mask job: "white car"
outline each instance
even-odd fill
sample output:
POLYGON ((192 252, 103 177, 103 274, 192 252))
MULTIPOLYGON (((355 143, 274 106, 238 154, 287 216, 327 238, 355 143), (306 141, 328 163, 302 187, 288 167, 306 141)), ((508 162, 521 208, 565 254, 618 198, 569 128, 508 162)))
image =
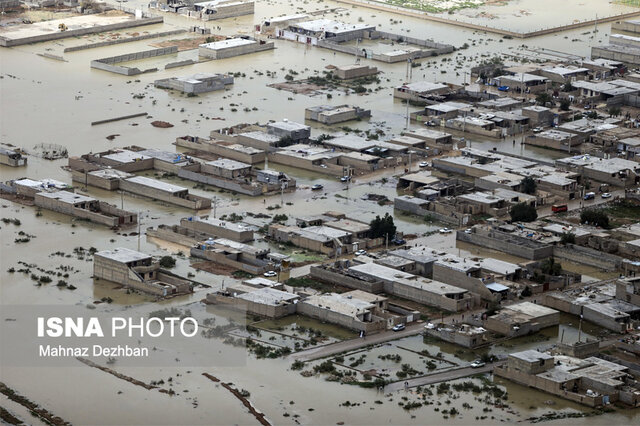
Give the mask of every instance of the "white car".
POLYGON ((405 329, 405 325, 403 324, 396 324, 392 329, 394 332, 401 331, 405 329))
POLYGON ((440 229, 439 232, 441 234, 447 234, 452 232, 452 230, 448 228, 445 227, 445 228, 440 229))
POLYGON ((420 162, 419 165, 419 167, 424 168, 424 167, 428 167, 428 162, 420 162))
POLYGON ((268 271, 263 274, 265 278, 266 277, 275 277, 277 276, 277 272, 273 271, 268 271))
POLYGON ((423 328, 428 329, 434 329, 436 328, 435 324, 431 323, 429 323, 423 328))
POLYGON ((471 234, 473 232, 471 228, 469 228, 465 230, 464 233, 467 234, 471 234))
POLYGON ((473 368, 480 368, 485 366, 485 363, 480 360, 475 360, 469 365, 473 368))
POLYGON ((354 254, 356 255, 354 256, 358 256, 365 255, 367 253, 366 250, 365 250, 359 249, 361 250, 357 250, 354 254))
POLYGON ((347 182, 351 180, 350 176, 344 176, 340 178, 340 181, 343 182, 347 182))
POLYGON ((613 197, 612 196, 612 194, 607 192, 608 193, 603 193, 601 196, 601 198, 605 199, 613 197))

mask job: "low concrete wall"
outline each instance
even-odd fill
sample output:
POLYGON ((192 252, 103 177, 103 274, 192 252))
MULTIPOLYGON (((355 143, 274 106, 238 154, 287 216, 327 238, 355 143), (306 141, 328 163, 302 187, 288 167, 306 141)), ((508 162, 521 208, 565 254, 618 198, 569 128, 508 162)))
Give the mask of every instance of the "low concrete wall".
POLYGON ((609 271, 614 271, 622 269, 623 258, 615 255, 605 253, 601 251, 595 250, 588 247, 578 246, 574 244, 569 244, 565 246, 558 245, 553 247, 553 256, 558 259, 566 260, 580 264, 592 266, 609 271))
POLYGON ((337 284, 343 286, 372 293, 379 293, 383 291, 383 283, 379 281, 372 282, 361 280, 340 274, 320 267, 312 266, 310 269, 310 274, 313 279, 333 284, 337 284))
POLYGON ((362 322, 350 316, 341 314, 337 312, 311 305, 301 301, 296 305, 298 313, 326 322, 339 325, 352 330, 370 332, 386 329, 386 321, 366 322, 362 322))
POLYGON ((456 240, 477 245, 531 260, 538 260, 546 258, 554 254, 554 246, 539 244, 536 247, 534 241, 530 240, 531 244, 526 246, 518 244, 516 237, 509 234, 493 230, 485 233, 478 232, 466 233, 463 231, 456 231, 456 240))
POLYGON ((177 53, 179 48, 176 46, 173 46, 164 48, 154 49, 127 54, 93 60, 91 62, 91 68, 99 69, 110 72, 129 76, 158 70, 156 68, 149 69, 143 71, 137 68, 132 68, 116 65, 119 63, 140 60, 149 58, 177 53))
POLYGON ((183 28, 179 30, 175 30, 137 36, 129 37, 128 38, 99 42, 76 46, 68 47, 64 49, 64 53, 77 51, 120 44, 125 43, 149 39, 156 38, 179 34, 186 32, 183 28))
POLYGON ((252 196, 257 196, 263 193, 263 187, 248 187, 238 183, 225 179, 188 170, 182 167, 178 172, 178 176, 185 179, 214 186, 239 193, 252 196))
POLYGON ((63 32, 58 32, 12 40, 0 36, 0 46, 9 47, 33 43, 50 41, 55 40, 74 37, 89 34, 112 31, 140 26, 162 23, 163 17, 152 17, 150 18, 134 19, 127 21, 114 24, 68 30, 63 32))

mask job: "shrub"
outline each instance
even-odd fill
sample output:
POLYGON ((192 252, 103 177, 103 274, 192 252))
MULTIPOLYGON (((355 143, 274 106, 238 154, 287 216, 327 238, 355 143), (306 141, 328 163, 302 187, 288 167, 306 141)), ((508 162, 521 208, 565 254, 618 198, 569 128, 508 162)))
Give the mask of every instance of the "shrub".
POLYGON ((171 268, 175 267, 176 263, 176 260, 171 256, 163 256, 159 261, 160 266, 161 266, 165 268, 171 268))
POLYGON ((535 207, 524 203, 520 203, 513 206, 510 211, 511 220, 515 222, 531 222, 537 220, 537 212, 535 207))
POLYGON ((587 223, 595 226, 599 226, 603 228, 609 228, 609 217, 605 212, 601 210, 592 209, 582 210, 580 218, 581 223, 587 223))

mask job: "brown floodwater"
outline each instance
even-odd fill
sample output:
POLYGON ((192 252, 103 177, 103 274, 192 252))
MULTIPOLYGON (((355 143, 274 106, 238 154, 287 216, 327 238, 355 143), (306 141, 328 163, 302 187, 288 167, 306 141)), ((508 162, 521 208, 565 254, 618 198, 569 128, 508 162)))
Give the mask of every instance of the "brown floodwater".
MULTIPOLYGON (((182 52, 162 62, 156 59, 135 64, 146 67, 161 65, 159 72, 132 77, 118 76, 89 68, 90 60, 150 48, 150 40, 62 54, 64 47, 98 41, 97 35, 0 50, 0 140, 29 150, 39 143, 63 144, 71 156, 131 145, 173 150, 175 138, 187 134, 205 136, 213 129, 241 122, 262 122, 286 118, 301 122, 306 105, 352 103, 372 110, 371 120, 345 124, 355 129, 380 128, 387 138, 400 134, 405 125, 405 105, 393 100, 391 88, 406 81, 405 64, 373 64, 382 70, 380 89, 363 96, 333 92, 330 100, 325 94, 305 97, 265 86, 282 80, 290 68, 305 77, 323 71, 327 65, 352 64, 353 57, 278 40, 274 51, 169 70, 162 70, 164 63, 192 57, 193 52, 182 52), (242 72, 231 89, 191 98, 152 88, 153 80, 198 72, 242 72), (156 120, 166 120, 176 126, 168 129, 153 128, 144 117, 91 127, 90 121, 147 111, 156 120), (63 55, 67 62, 38 57, 37 53, 63 55), (266 77, 266 70, 277 72, 275 78, 266 77), (231 111, 231 103, 239 104, 237 112, 231 111), (112 142, 105 136, 119 134, 112 142)), ((201 375, 204 371, 251 393, 249 400, 274 423, 335 424, 479 424, 512 423, 551 411, 570 412, 589 411, 567 401, 510 383, 499 382, 509 393, 510 410, 483 411, 484 405, 465 392, 451 402, 462 414, 446 419, 430 405, 408 412, 396 404, 406 394, 383 396, 375 390, 337 384, 318 377, 306 378, 289 369, 290 362, 280 359, 259 360, 216 339, 197 337, 185 343, 160 338, 153 366, 112 366, 115 370, 145 382, 172 379, 173 397, 133 385, 85 364, 59 367, 38 366, 38 360, 25 353, 25 367, 2 362, 0 381, 73 424, 255 424, 255 420, 231 393, 201 375), (228 357, 236 359, 239 365, 223 365, 228 357), (351 408, 341 405, 347 400, 361 404, 351 408), (474 408, 461 409, 465 401, 474 408)), ((2 224, 0 231, 0 301, 4 315, 9 307, 28 306, 54 306, 70 312, 104 316, 142 314, 161 308, 178 307, 191 310, 199 319, 224 317, 199 303, 208 290, 199 287, 194 294, 155 303, 152 297, 128 293, 107 283, 93 280, 91 259, 73 254, 75 247, 105 249, 123 246, 157 255, 186 250, 131 235, 137 228, 115 231, 44 210, 38 217, 35 209, 0 199, 1 217, 18 217, 22 225, 2 224), (61 289, 53 283, 37 286, 27 273, 8 273, 8 268, 20 269, 22 261, 47 271, 62 266, 73 267, 67 280, 76 290, 61 289), (34 236, 28 243, 14 243, 20 230, 34 236), (85 307, 107 296, 113 303, 85 307)), ((601 25, 594 38, 589 28, 522 41, 502 39, 498 36, 333 2, 258 1, 255 16, 203 23, 166 13, 164 24, 143 28, 149 31, 165 31, 197 24, 213 28, 216 34, 250 33, 252 25, 272 16, 337 7, 343 8, 326 16, 355 23, 360 19, 388 30, 470 47, 447 56, 424 61, 421 67, 413 69, 413 80, 462 82, 468 68, 496 54, 521 55, 549 60, 549 56, 530 51, 538 46, 587 56, 592 45, 607 42, 609 25, 601 25)), ((271 164, 295 176, 302 188, 290 194, 254 198, 193 189, 194 183, 173 179, 199 195, 218 196, 218 213, 268 212, 265 207, 283 202, 292 204, 274 211, 296 217, 335 209, 366 220, 394 209, 362 198, 369 192, 393 197, 397 192, 392 180, 383 185, 379 179, 393 175, 389 168, 374 179, 357 180, 348 188, 337 179, 271 164), (326 194, 311 193, 309 184, 323 182, 326 194)), ((504 21, 523 28, 554 22, 563 14, 586 20, 595 9, 602 17, 622 8, 605 2, 583 1, 554 2, 552 7, 538 7, 535 0, 522 0, 501 9, 504 21), (513 18, 513 10, 530 9, 531 15, 513 18)), ((141 229, 164 223, 173 225, 192 211, 89 187, 87 194, 141 213, 141 229)), ((62 169, 67 160, 50 161, 30 156, 27 168, 0 168, 2 181, 21 177, 52 178, 71 183, 69 173, 62 169)), ((557 424, 634 424, 640 419, 638 410, 620 410, 605 416, 558 420, 557 424)), ((536 158, 554 159, 557 153, 466 135, 475 147, 496 148, 536 158)), ((177 274, 195 273, 194 280, 216 288, 235 279, 193 270, 187 257, 178 257, 177 274)), ((438 228, 417 218, 395 215, 400 231, 422 233, 438 228)), ((23 408, 2 398, 2 405, 32 424, 39 424, 23 408)), ((17 320, 12 326, 30 340, 34 333, 17 320)), ((314 136, 331 129, 314 125, 314 136)), ((147 4, 138 0, 125 3, 128 8, 147 4)), ((432 398, 446 406, 450 396, 432 398)), ((455 241, 443 241, 449 249, 456 250, 455 241)), ((471 247, 456 247, 471 252, 471 247)))

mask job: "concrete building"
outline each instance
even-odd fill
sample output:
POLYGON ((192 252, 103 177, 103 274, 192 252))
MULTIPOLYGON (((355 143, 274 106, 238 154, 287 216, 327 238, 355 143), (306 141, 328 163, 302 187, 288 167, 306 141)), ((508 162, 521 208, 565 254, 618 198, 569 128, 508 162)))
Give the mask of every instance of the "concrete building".
POLYGON ((222 238, 211 238, 199 242, 192 246, 190 252, 191 256, 204 259, 253 274, 259 275, 276 267, 269 257, 270 251, 268 248, 259 248, 242 243, 222 238))
POLYGON ((290 139, 296 143, 305 142, 311 137, 311 127, 306 125, 286 120, 275 122, 271 122, 267 124, 267 132, 271 135, 275 136, 281 139, 285 138, 290 139))
POLYGON ((550 354, 531 350, 509 354, 506 365, 494 368, 494 374, 521 384, 591 407, 600 407, 611 403, 620 402, 632 407, 640 406, 640 389, 637 381, 632 378, 627 367, 595 357, 582 359, 561 355, 551 356, 550 354))
POLYGON ((387 319, 382 316, 382 312, 377 303, 381 303, 381 297, 360 291, 356 293, 346 294, 328 293, 310 296, 303 300, 297 304, 297 312, 304 315, 326 322, 339 325, 352 330, 370 332, 387 329, 387 319))
POLYGON ((180 11, 190 17, 196 17, 205 21, 223 19, 240 16, 250 15, 254 14, 255 2, 252 0, 211 0, 203 2, 193 2, 192 0, 188 0, 194 10, 180 11))
POLYGON ((274 49, 274 43, 261 40, 255 40, 247 38, 232 38, 230 39, 203 44, 199 46, 199 56, 215 60, 222 59, 259 52, 274 49))
POLYGON ((127 192, 184 207, 190 209, 196 210, 207 209, 211 207, 211 200, 208 198, 190 194, 187 188, 182 187, 154 179, 149 178, 142 176, 135 176, 120 180, 119 189, 127 192))
POLYGON ((316 19, 316 20, 297 22, 291 24, 286 28, 276 30, 276 36, 283 39, 316 46, 320 41, 329 39, 340 42, 354 40, 360 38, 364 38, 366 32, 375 31, 375 26, 364 24, 352 24, 335 21, 328 19, 316 19))
POLYGON ((19 152, 15 150, 6 148, 4 147, 0 147, 0 164, 15 167, 25 166, 27 163, 27 158, 25 157, 19 152))
POLYGON ((34 204, 39 207, 68 215, 79 219, 83 219, 113 227, 124 226, 137 223, 137 214, 132 212, 119 209, 113 205, 98 200, 94 198, 77 194, 67 191, 58 191, 54 192, 39 192, 34 195, 34 204))
POLYGON ((68 191, 73 193, 73 189, 72 186, 60 181, 46 178, 39 180, 35 180, 27 178, 20 179, 8 182, 9 186, 15 188, 15 193, 22 196, 30 198, 34 198, 37 193, 42 192, 49 192, 68 191))
MULTIPOLYGON (((454 144, 453 139, 451 134, 445 132, 429 129, 420 128, 416 129, 408 130, 403 133, 404 136, 421 140, 424 144, 423 146, 417 145, 412 145, 415 147, 428 149, 427 148, 435 149, 439 152, 452 150, 454 144)), ((397 143, 403 144, 401 140, 397 143)), ((390 141, 394 142, 395 140, 390 141)))
POLYGON ((427 335, 451 343, 472 349, 488 345, 492 342, 492 339, 489 332, 482 327, 478 327, 465 324, 438 324, 433 328, 425 328, 425 334, 427 335))
POLYGON ((186 228, 203 233, 207 235, 232 240, 238 242, 245 242, 252 241, 254 237, 253 231, 249 229, 244 225, 227 221, 221 220, 207 216, 199 217, 195 216, 185 218, 181 218, 180 225, 186 228))
POLYGON ((361 248, 357 242, 353 244, 353 235, 349 232, 323 225, 319 226, 313 226, 302 228, 288 226, 275 224, 270 224, 268 231, 269 237, 276 241, 289 242, 295 246, 332 256, 354 252, 361 248))
POLYGON ((576 151, 575 147, 581 144, 582 140, 575 134, 569 132, 552 129, 535 134, 527 136, 525 143, 531 145, 570 152, 573 150, 576 151))
POLYGON ((95 253, 94 258, 93 272, 94 278, 102 279, 147 293, 162 297, 193 292, 191 282, 177 277, 160 268, 159 264, 150 255, 125 248, 118 248, 111 250, 106 250, 95 253))
POLYGON ((493 82, 499 86, 507 86, 512 90, 519 92, 536 93, 546 90, 550 82, 548 78, 543 76, 525 73, 516 73, 512 75, 504 75, 492 78, 493 82))
POLYGON ((366 280, 375 280, 383 282, 384 293, 398 297, 453 312, 463 311, 472 308, 476 302, 466 289, 456 286, 414 275, 396 268, 377 263, 364 263, 347 268, 351 276, 360 277, 366 280))
POLYGON ((176 145, 181 147, 215 154, 221 157, 227 158, 252 165, 264 162, 266 154, 263 150, 233 142, 205 139, 192 136, 184 136, 176 139, 176 145))
POLYGON ((540 75, 546 77, 553 82, 560 83, 572 83, 578 80, 587 80, 589 75, 590 70, 587 68, 572 66, 556 66, 548 68, 544 68, 540 71, 540 75))
POLYGON ((559 313, 557 310, 529 302, 522 302, 504 307, 497 313, 487 318, 484 323, 485 328, 493 332, 512 337, 521 336, 535 333, 545 328, 558 325, 559 323, 559 313))
POLYGON ((370 66, 368 65, 352 64, 350 65, 338 66, 332 71, 335 77, 342 80, 346 80, 377 75, 379 71, 378 71, 377 67, 370 66))
POLYGON ((546 126, 552 124, 555 115, 549 108, 536 105, 525 107, 524 106, 521 110, 522 115, 529 118, 529 123, 533 126, 546 126))
POLYGON ((154 81, 154 86, 161 88, 173 90, 177 90, 183 93, 192 94, 206 93, 212 91, 223 90, 234 83, 233 76, 220 74, 202 73, 181 77, 174 77, 166 79, 162 79, 154 81))
POLYGON ((419 81, 421 82, 408 83, 398 86, 394 89, 393 97, 399 99, 408 100, 412 102, 423 102, 429 98, 436 97, 449 93, 452 90, 446 84, 438 83, 433 83, 426 81, 419 81))
POLYGON ((556 160, 555 165, 562 170, 574 172, 580 175, 582 184, 587 180, 592 180, 596 182, 605 183, 618 187, 628 187, 640 184, 640 163, 619 158, 611 158, 607 159, 589 156, 590 155, 579 155, 577 156, 569 157, 556 160))
POLYGON ((271 319, 280 318, 296 313, 297 309, 297 303, 301 300, 299 295, 268 287, 256 288, 251 286, 234 284, 216 293, 211 293, 206 296, 207 303, 219 304, 239 310, 251 315, 258 315, 262 317, 271 319))
POLYGON ((355 106, 341 105, 337 106, 325 105, 305 108, 305 120, 316 121, 328 125, 371 117, 371 110, 366 110, 355 106))

